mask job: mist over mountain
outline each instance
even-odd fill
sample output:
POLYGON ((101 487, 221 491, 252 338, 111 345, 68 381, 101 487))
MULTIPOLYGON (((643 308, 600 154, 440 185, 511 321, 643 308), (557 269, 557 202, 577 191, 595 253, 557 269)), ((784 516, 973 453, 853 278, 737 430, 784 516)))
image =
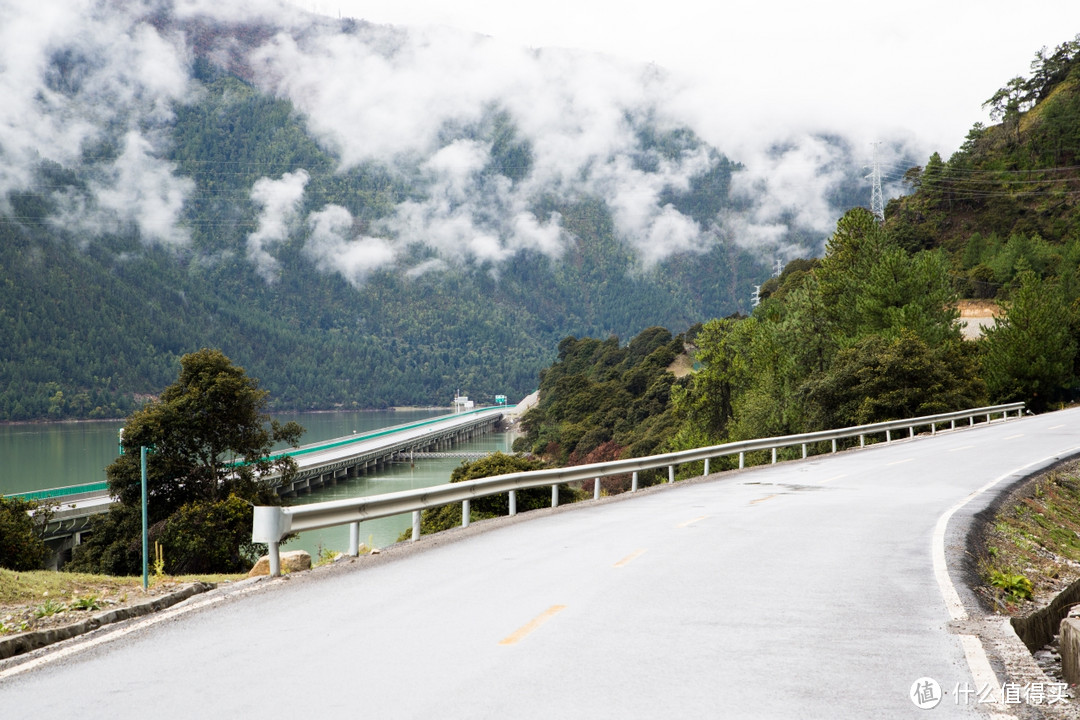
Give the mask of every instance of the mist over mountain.
MULTIPOLYGON (((272 2, 211 3, 204 0, 125 2, 61 0, 36 4, 0 1, 0 256, 5 278, 0 303, 0 419, 116 415, 170 382, 179 355, 206 346, 219 347, 261 380, 282 408, 444 403, 457 387, 477 397, 527 394, 564 335, 630 336, 653 324, 676 329, 748 307, 752 286, 769 276, 774 261, 818 254, 844 208, 869 202, 865 150, 833 134, 794 134, 756 149, 711 147, 675 110, 681 89, 662 70, 569 50, 520 49, 487 37, 443 29, 406 29, 315 16, 272 2)), ((884 161, 898 166, 917 155, 897 141, 880 147, 884 161)))

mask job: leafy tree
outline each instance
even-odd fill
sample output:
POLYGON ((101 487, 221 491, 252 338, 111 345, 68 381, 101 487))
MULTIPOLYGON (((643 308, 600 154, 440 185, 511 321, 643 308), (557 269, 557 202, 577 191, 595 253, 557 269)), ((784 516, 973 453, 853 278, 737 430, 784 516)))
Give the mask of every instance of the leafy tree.
POLYGON ((987 386, 993 400, 1002 402, 1023 400, 1035 411, 1044 409, 1062 394, 1072 378, 1073 362, 1076 352, 1076 342, 1071 333, 1072 317, 1058 282, 1045 280, 1029 270, 1020 274, 1020 287, 1008 304, 1006 314, 996 320, 994 326, 987 328, 983 341, 983 364, 987 386))
MULTIPOLYGON (((227 520, 237 526, 227 537, 225 550, 210 554, 222 572, 236 568, 242 519, 236 512, 236 499, 251 504, 281 504, 273 486, 263 478, 275 473, 287 479, 296 470, 292 457, 271 454, 275 442, 296 445, 304 429, 294 422, 282 425, 265 413, 268 392, 218 350, 205 349, 181 357, 179 378, 163 392, 159 400, 132 414, 123 431, 123 454, 106 469, 110 490, 121 504, 96 526, 89 542, 78 549, 70 566, 82 569, 96 565, 110 573, 135 573, 139 569, 137 547, 141 510, 141 447, 152 448, 147 465, 148 521, 160 533, 175 540, 180 526, 197 533, 200 525, 219 527, 227 520)), ((247 527, 250 531, 250 511, 245 511, 247 527)))
POLYGON ((37 507, 36 503, 18 498, 9 498, 0 496, 0 567, 18 571, 41 569, 50 555, 49 549, 40 536, 41 522, 34 519, 29 513, 37 507))
POLYGON ((891 339, 881 335, 867 335, 853 345, 838 352, 827 371, 813 376, 804 389, 812 428, 829 428, 870 423, 947 411, 955 408, 976 406, 984 392, 974 360, 964 353, 958 342, 933 349, 913 332, 906 331, 891 339))

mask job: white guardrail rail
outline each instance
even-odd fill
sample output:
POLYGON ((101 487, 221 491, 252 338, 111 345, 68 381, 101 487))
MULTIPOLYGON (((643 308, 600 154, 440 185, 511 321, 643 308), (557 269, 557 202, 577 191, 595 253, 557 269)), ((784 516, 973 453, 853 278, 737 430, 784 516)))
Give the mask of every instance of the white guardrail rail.
MULTIPOLYGON (((350 524, 350 555, 357 556, 359 548, 359 524, 363 521, 412 512, 412 541, 420 536, 420 514, 422 510, 459 502, 463 504, 463 526, 469 523, 470 500, 509 492, 509 515, 516 514, 516 490, 547 486, 552 487, 552 506, 558 505, 558 485, 632 473, 632 492, 638 490, 638 472, 667 466, 669 483, 674 481, 676 467, 681 464, 704 461, 704 475, 710 474, 709 463, 712 458, 739 455, 739 468, 744 467, 746 452, 771 450, 773 463, 777 462, 777 449, 801 446, 803 459, 807 457, 809 445, 831 441, 831 452, 837 452, 837 440, 858 437, 860 447, 865 446, 866 436, 884 434, 886 442, 891 442, 895 431, 906 431, 911 438, 918 427, 929 427, 933 434, 944 423, 955 429, 957 421, 968 420, 969 426, 983 416, 988 424, 996 414, 1005 422, 1013 411, 1019 418, 1026 407, 1023 402, 974 409, 797 435, 756 439, 651 456, 584 465, 514 473, 391 493, 295 506, 255 506, 252 540, 269 545, 270 575, 280 575, 279 543, 289 533, 350 524)), ((594 483, 594 498, 599 498, 600 482, 594 483)))

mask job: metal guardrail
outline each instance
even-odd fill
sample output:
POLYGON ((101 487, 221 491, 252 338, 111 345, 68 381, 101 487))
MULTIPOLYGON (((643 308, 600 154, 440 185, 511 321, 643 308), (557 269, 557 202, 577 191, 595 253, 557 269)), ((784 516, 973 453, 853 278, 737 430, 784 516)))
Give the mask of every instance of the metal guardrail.
MULTIPOLYGON (((350 528, 350 556, 359 554, 359 522, 412 512, 412 541, 419 539, 420 511, 458 502, 463 504, 463 525, 468 525, 470 500, 508 492, 510 515, 516 514, 516 490, 552 486, 552 506, 558 505, 558 484, 632 474, 632 492, 637 490, 639 471, 668 467, 668 482, 674 482, 676 466, 704 460, 704 474, 708 475, 711 458, 739 455, 739 468, 745 467, 745 453, 772 450, 772 463, 777 462, 777 449, 801 446, 804 459, 811 444, 831 441, 831 451, 836 453, 838 440, 858 437, 862 448, 868 435, 885 435, 886 442, 892 442, 894 431, 907 431, 913 437, 917 427, 929 427, 934 434, 939 426, 947 423, 954 429, 958 420, 967 420, 974 426, 976 417, 985 416, 987 424, 999 413, 1003 422, 1015 411, 1018 418, 1024 411, 1025 403, 1019 402, 927 416, 796 435, 750 440, 651 456, 569 467, 514 473, 411 490, 290 507, 256 506, 254 510, 252 540, 268 544, 271 575, 280 575, 279 546, 281 539, 290 533, 348 524, 350 528)), ((594 497, 598 499, 600 483, 594 483, 594 497)))

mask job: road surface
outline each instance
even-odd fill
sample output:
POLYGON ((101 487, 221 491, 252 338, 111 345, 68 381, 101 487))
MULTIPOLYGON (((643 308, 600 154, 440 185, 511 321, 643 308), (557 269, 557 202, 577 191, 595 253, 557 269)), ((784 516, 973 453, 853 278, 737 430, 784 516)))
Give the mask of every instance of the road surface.
MULTIPOLYGON (((113 638, 27 670, 0 667, 0 705, 4 717, 155 718, 674 718, 979 718, 986 709, 953 693, 977 682, 953 624, 933 560, 936 529, 942 516, 989 482, 1029 465, 1080 450, 1080 409, 950 432, 662 487, 635 496, 524 514, 515 520, 485 523, 407 548, 291 578, 263 581, 208 607, 117 630, 113 638), (946 696, 932 712, 917 708, 909 695, 915 680, 934 677, 946 696)), ((957 519, 993 497, 996 486, 957 511, 957 519)), ((937 543, 957 544, 938 530, 937 543)))

